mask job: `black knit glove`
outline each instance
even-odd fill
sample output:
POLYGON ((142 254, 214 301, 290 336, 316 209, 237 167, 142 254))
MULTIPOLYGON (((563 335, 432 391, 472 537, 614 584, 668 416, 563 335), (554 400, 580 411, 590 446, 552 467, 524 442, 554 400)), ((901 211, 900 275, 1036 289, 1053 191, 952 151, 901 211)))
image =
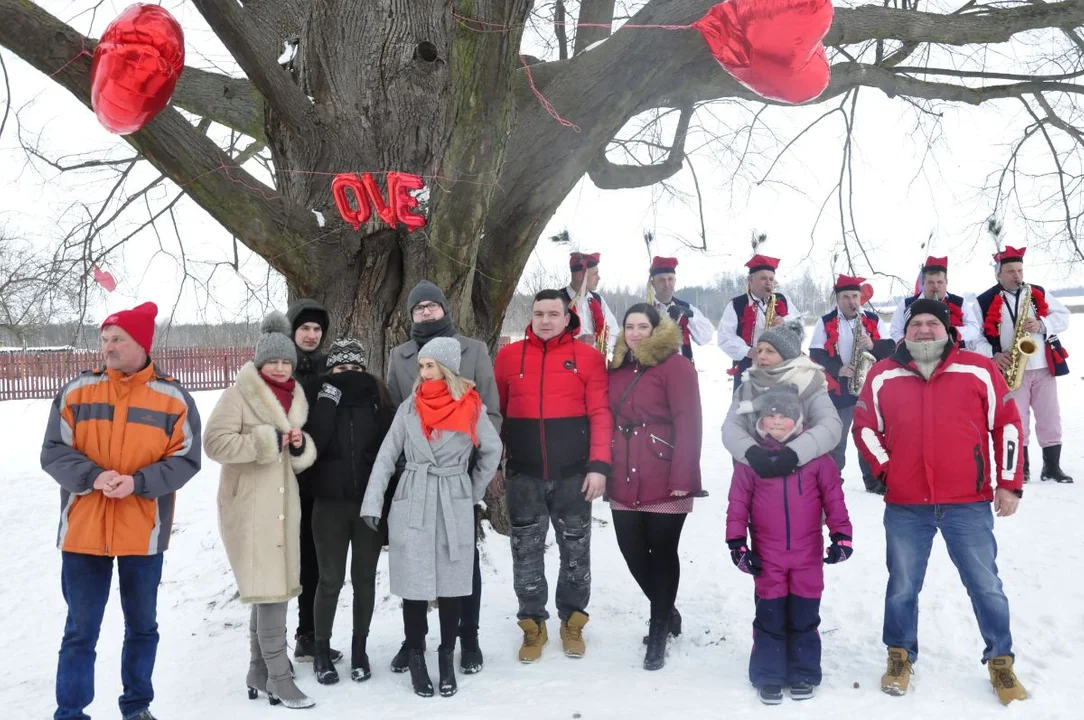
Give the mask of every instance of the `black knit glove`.
POLYGON ((823 561, 827 564, 835 564, 846 561, 853 553, 852 541, 851 537, 842 533, 833 533, 830 537, 832 542, 823 561))
POLYGON ((694 312, 689 308, 680 306, 676 304, 672 304, 667 310, 669 316, 674 323, 679 323, 682 317, 692 318, 694 312))
POLYGON ((745 538, 729 539, 727 544, 731 551, 732 562, 742 572, 755 576, 761 572, 762 566, 760 559, 754 552, 748 549, 745 538))
POLYGON ((797 455, 791 448, 784 446, 776 453, 775 462, 775 469, 778 477, 784 477, 796 471, 799 463, 797 455))
POLYGON ((776 477, 775 462, 774 454, 759 446, 755 445, 746 450, 746 460, 759 477, 765 478, 770 477, 776 477))

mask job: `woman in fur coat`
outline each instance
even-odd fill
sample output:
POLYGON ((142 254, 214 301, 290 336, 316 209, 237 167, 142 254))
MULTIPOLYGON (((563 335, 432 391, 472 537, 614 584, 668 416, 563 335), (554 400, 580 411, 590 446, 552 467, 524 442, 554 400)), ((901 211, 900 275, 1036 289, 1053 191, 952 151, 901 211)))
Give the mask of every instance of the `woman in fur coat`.
POLYGON ((286 614, 288 601, 300 594, 300 503, 296 474, 312 465, 317 455, 313 442, 301 429, 307 418, 308 406, 303 389, 292 377, 297 356, 289 322, 281 313, 273 312, 263 321, 254 359, 239 370, 236 383, 222 394, 204 430, 204 448, 208 457, 222 464, 218 503, 220 533, 243 603, 251 604, 250 631, 250 663, 247 681, 250 698, 255 699, 260 692, 266 692, 271 703, 293 708, 306 708, 316 704, 295 686, 286 646, 286 614))
POLYGON ((693 508, 693 498, 701 489, 700 463, 702 420, 697 373, 691 361, 681 354, 682 336, 676 325, 649 304, 636 304, 627 310, 611 366, 608 392, 614 421, 612 472, 607 487, 618 545, 633 576, 650 602, 651 612, 644 669, 657 670, 664 666, 667 636, 681 634, 681 618, 674 605, 680 574, 678 548, 684 521, 693 508))

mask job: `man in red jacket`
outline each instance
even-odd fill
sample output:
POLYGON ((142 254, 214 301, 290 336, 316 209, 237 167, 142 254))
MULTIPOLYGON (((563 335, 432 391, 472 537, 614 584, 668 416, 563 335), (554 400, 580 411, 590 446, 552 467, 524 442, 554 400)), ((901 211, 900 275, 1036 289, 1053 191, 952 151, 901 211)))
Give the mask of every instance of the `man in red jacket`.
POLYGON ((1003 704, 1028 697, 1014 674, 1008 603, 998 576, 990 500, 999 517, 1014 515, 1023 492, 1020 417, 1000 371, 992 360, 958 347, 951 335, 948 307, 934 300, 919 299, 909 305, 904 337, 893 356, 876 364, 867 378, 856 407, 853 432, 857 447, 887 486, 884 520, 889 578, 886 594, 883 639, 888 648, 888 669, 882 678, 881 689, 891 695, 905 695, 917 653, 918 601, 934 537, 939 530, 970 597, 985 646, 983 656, 995 691, 1003 704), (996 473, 997 491, 991 488, 990 469, 996 473), (990 457, 991 440, 994 448, 993 464, 990 457))
POLYGON ((552 520, 561 557, 556 596, 563 650, 568 657, 582 657, 585 651, 582 631, 588 620, 586 609, 590 596, 590 544, 593 501, 602 496, 611 460, 612 418, 608 401, 608 377, 603 355, 590 345, 575 341, 579 324, 562 290, 544 290, 536 295, 525 340, 505 346, 497 355, 494 370, 500 399, 507 464, 504 477, 511 530, 514 587, 519 603, 518 619, 525 638, 519 652, 520 662, 537 662, 548 637, 546 628, 548 592, 544 561, 547 534, 552 520))

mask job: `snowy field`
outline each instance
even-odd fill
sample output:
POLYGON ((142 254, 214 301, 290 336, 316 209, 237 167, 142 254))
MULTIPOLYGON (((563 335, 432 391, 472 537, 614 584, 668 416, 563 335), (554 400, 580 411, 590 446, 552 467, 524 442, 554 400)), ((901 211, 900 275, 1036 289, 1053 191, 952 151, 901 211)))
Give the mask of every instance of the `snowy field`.
MULTIPOLYGON (((855 557, 827 571, 822 613, 824 681, 815 700, 772 708, 761 706, 746 678, 753 612, 751 578, 732 567, 723 536, 730 463, 717 433, 729 401, 728 366, 717 347, 696 348, 705 416, 704 483, 712 496, 699 501, 685 528, 680 596, 685 633, 671 644, 666 668, 652 674, 641 669, 648 608, 619 555, 606 506, 596 502, 593 547, 593 589, 585 659, 571 660, 561 655, 555 619, 550 624, 551 641, 540 664, 525 667, 515 660, 519 642, 508 539, 491 533, 483 549, 484 584, 481 641, 487 664, 480 675, 459 677, 460 693, 451 699, 414 697, 406 674, 393 675, 387 667, 403 636, 398 601, 387 592, 386 558, 381 562, 376 611, 368 648, 375 675, 365 684, 317 685, 308 664, 299 666, 298 682, 318 703, 306 716, 389 718, 570 718, 747 717, 911 720, 915 718, 1079 718, 1075 688, 1084 659, 1084 546, 1080 522, 1084 511, 1084 316, 1076 315, 1073 329, 1064 336, 1075 372, 1059 382, 1066 445, 1062 461, 1077 485, 1029 484, 1018 516, 997 520, 1001 572, 1011 604, 1019 676, 1033 698, 1004 709, 997 702, 980 659, 983 645, 966 595, 940 541, 936 542, 921 602, 921 658, 908 697, 892 698, 877 690, 886 655, 880 639, 885 581, 882 498, 862 492, 853 450, 844 485, 855 534, 855 557)), ((157 698, 152 708, 162 720, 271 717, 287 712, 245 697, 248 610, 234 599, 234 585, 218 535, 215 506, 218 466, 206 460, 203 472, 180 493, 174 535, 167 555, 159 603, 161 639, 155 677, 157 698)), ((0 688, 0 717, 19 720, 52 717, 55 667, 65 610, 60 591, 60 556, 54 545, 59 501, 55 483, 39 470, 38 457, 49 401, 0 402, 0 424, 7 439, 0 446, 0 522, 5 546, 0 604, 5 681, 0 688)), ((123 619, 114 588, 98 648, 96 718, 116 717, 123 619)), ((349 652, 351 591, 348 583, 341 596, 334 646, 349 652)), ((430 615, 430 672, 436 678, 436 616, 430 615)), ((209 415, 219 392, 195 394, 204 419, 209 415)), ((556 575, 557 551, 552 546, 548 557, 551 592, 556 575)), ((290 636, 297 616, 291 603, 290 636)))

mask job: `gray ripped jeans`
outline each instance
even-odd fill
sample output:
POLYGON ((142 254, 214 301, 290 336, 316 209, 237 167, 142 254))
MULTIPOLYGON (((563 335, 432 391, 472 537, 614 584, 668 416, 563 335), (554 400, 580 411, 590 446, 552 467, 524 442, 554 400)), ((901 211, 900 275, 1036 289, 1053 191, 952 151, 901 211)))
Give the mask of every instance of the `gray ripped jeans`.
POLYGON ((564 622, 576 611, 584 612, 590 598, 590 546, 592 519, 592 505, 585 500, 582 488, 585 476, 581 474, 558 480, 546 480, 508 470, 506 474, 506 502, 510 519, 514 587, 519 603, 518 619, 534 619, 541 622, 547 619, 548 586, 545 574, 545 554, 547 534, 552 520, 560 556, 560 569, 557 581, 556 604, 559 618, 564 622))

